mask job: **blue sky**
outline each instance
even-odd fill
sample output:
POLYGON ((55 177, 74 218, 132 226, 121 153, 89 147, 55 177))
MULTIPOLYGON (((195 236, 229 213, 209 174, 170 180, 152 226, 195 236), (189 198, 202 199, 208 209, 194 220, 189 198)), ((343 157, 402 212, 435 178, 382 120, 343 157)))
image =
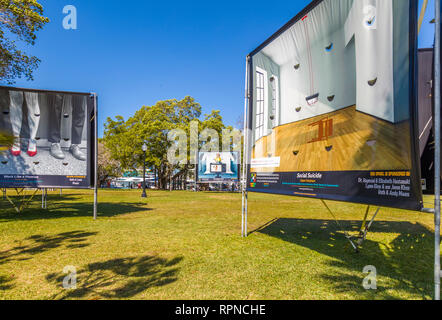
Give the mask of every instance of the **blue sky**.
MULTIPOLYGON (((33 82, 18 80, 16 86, 31 88, 89 92, 93 91, 99 94, 99 116, 101 137, 106 118, 121 115, 127 118, 143 105, 153 105, 156 101, 173 98, 182 98, 187 95, 193 96, 203 107, 203 112, 208 113, 213 109, 220 109, 226 124, 234 125, 243 113, 244 91, 245 56, 305 7, 310 1, 277 0, 272 2, 256 0, 190 1, 167 1, 135 0, 126 2, 102 0, 40 0, 45 9, 45 14, 52 20, 39 34, 37 45, 26 50, 43 60, 33 82), (77 8, 78 30, 65 30, 62 25, 64 16, 62 11, 65 5, 73 5, 77 8)), ((430 0, 420 40, 420 47, 431 47, 433 43, 433 26, 428 23, 434 16, 434 1, 430 0)))

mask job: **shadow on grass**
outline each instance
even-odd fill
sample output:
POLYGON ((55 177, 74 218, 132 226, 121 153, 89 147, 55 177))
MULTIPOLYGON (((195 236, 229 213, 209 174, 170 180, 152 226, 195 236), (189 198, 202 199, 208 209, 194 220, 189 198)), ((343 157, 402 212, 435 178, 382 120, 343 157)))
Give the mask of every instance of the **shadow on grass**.
POLYGON ((155 256, 144 256, 142 257, 132 257, 115 259, 102 262, 92 263, 77 272, 77 281, 76 288, 67 290, 62 287, 63 281, 67 274, 51 274, 46 277, 47 281, 57 286, 61 290, 51 298, 56 299, 78 298, 95 299, 109 299, 130 298, 150 288, 163 286, 177 281, 179 268, 176 266, 183 260, 182 256, 171 259, 167 259, 155 256))
POLYGON ((43 253, 50 250, 62 247, 66 249, 78 249, 86 247, 90 244, 87 241, 88 238, 96 235, 96 232, 72 231, 53 235, 35 235, 25 239, 18 245, 7 251, 0 252, 0 265, 5 263, 29 260, 35 255, 43 253))
POLYGON ((13 288, 14 287, 13 283, 12 278, 4 276, 0 276, 0 290, 8 290, 13 288))
POLYGON ((399 299, 396 291, 416 295, 424 299, 431 298, 433 286, 433 240, 432 233, 420 223, 380 221, 374 223, 360 253, 356 253, 351 249, 343 231, 357 233, 361 222, 355 221, 340 221, 342 231, 333 220, 309 220, 284 218, 273 220, 262 227, 254 231, 286 241, 310 249, 334 259, 326 262, 329 267, 321 277, 332 285, 337 293, 350 293, 355 297, 368 295, 370 299, 399 299), (379 280, 377 290, 367 291, 362 288, 362 280, 368 275, 361 272, 366 265, 371 265, 376 267, 379 280), (386 243, 377 242, 370 240, 370 234, 374 233, 394 234, 398 236, 392 242, 386 243))
MULTIPOLYGON (((7 201, 0 201, 0 221, 19 220, 27 220, 54 219, 70 217, 93 217, 93 202, 92 197, 89 202, 85 202, 86 195, 82 194, 68 194, 61 196, 51 194, 48 197, 48 209, 40 209, 41 201, 37 196, 34 200, 31 206, 18 215, 7 201)), ((98 217, 110 217, 143 211, 150 211, 153 209, 147 207, 147 203, 137 202, 98 202, 98 217)), ((14 201, 18 202, 20 197, 14 196, 10 196, 14 201)))

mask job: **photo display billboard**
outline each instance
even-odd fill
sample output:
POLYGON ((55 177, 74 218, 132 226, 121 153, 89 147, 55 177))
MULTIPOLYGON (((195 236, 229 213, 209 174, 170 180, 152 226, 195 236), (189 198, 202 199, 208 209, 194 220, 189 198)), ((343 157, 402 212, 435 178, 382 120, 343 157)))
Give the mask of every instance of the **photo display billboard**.
POLYGON ((95 142, 94 117, 94 96, 88 93, 72 93, 0 87, 0 134, 4 137, 14 137, 13 146, 0 148, 0 187, 5 188, 38 187, 87 188, 93 186, 94 154, 95 142))
POLYGON ((239 180, 240 164, 240 156, 238 152, 199 152, 198 156, 197 175, 197 181, 200 183, 215 183, 234 182, 239 180))
POLYGON ((249 55, 249 69, 248 148, 248 191, 309 197, 418 210, 422 209, 422 195, 420 179, 417 115, 416 57, 417 53, 417 0, 322 0, 313 2, 284 27, 249 55))

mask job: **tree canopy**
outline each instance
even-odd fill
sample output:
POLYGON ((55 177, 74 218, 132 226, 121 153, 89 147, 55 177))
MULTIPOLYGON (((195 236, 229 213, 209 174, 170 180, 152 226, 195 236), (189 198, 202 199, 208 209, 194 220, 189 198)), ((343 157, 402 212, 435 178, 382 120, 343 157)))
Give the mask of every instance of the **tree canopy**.
MULTIPOLYGON (((168 161, 168 151, 174 142, 168 140, 168 135, 171 130, 183 130, 190 139, 191 121, 197 121, 199 133, 206 128, 214 130, 221 136, 222 130, 226 128, 219 111, 215 110, 204 116, 203 120, 200 120, 202 110, 201 105, 193 98, 188 96, 181 100, 174 99, 157 102, 154 106, 144 106, 127 120, 120 116, 115 117, 115 119, 108 118, 105 124, 104 142, 112 157, 119 162, 124 170, 142 167, 144 154, 142 150, 143 143, 147 144, 146 159, 146 164, 155 170, 158 177, 160 188, 165 188, 169 180, 186 177, 191 166, 190 164, 173 164, 168 161)), ((190 159, 190 152, 186 155, 190 159)))
POLYGON ((27 45, 34 45, 37 37, 37 33, 45 24, 49 22, 49 19, 43 16, 43 6, 35 0, 0 0, 0 80, 12 84, 16 78, 24 77, 29 80, 33 80, 33 72, 38 66, 40 61, 37 57, 29 55, 20 49, 17 42, 22 42, 27 45))

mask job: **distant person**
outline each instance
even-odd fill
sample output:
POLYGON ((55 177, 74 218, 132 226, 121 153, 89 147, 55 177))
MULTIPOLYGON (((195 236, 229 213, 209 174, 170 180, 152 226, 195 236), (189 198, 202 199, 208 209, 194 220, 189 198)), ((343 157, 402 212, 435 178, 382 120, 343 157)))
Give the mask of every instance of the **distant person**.
POLYGON ((60 145, 61 139, 61 125, 63 106, 64 101, 71 104, 72 108, 72 118, 71 141, 71 145, 69 150, 75 159, 86 162, 87 158, 86 154, 81 151, 80 147, 84 125, 86 112, 86 96, 80 95, 65 95, 58 93, 48 93, 47 97, 48 101, 50 115, 50 127, 49 142, 51 143, 50 154, 55 158, 61 160, 65 159, 65 155, 62 150, 60 145))
POLYGON ((9 91, 10 103, 10 118, 13 134, 16 139, 11 149, 11 154, 14 156, 20 156, 21 152, 21 134, 23 119, 23 103, 26 102, 27 110, 27 119, 30 132, 29 131, 28 147, 27 154, 31 157, 37 156, 37 146, 36 135, 38 130, 40 119, 40 109, 38 99, 38 92, 27 92, 11 90, 9 91))

